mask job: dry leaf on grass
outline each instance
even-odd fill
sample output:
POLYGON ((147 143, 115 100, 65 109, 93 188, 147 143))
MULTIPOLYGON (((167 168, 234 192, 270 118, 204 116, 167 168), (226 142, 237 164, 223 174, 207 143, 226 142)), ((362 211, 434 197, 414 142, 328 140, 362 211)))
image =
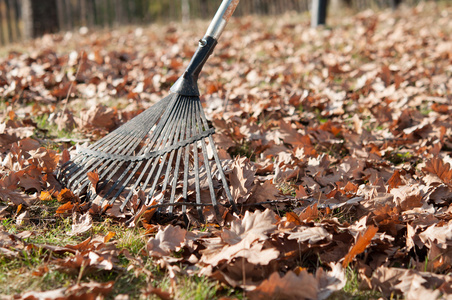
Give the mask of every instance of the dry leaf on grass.
POLYGON ((437 176, 440 179, 446 184, 450 187, 452 187, 452 171, 451 167, 449 163, 445 163, 441 158, 435 157, 427 162, 426 165, 422 170, 427 173, 430 173, 437 176))
POLYGON ((407 299, 424 299, 428 300, 438 299, 438 297, 441 293, 441 291, 447 293, 448 290, 443 288, 445 286, 451 286, 452 282, 452 276, 446 275, 433 274, 428 272, 421 272, 411 269, 391 268, 380 266, 373 274, 371 278, 371 288, 379 290, 387 297, 396 294, 402 295, 407 299))
POLYGON ((276 227, 276 215, 271 209, 267 209, 263 212, 257 210, 253 213, 246 211, 244 216, 242 220, 237 219, 232 222, 230 230, 224 229, 221 235, 223 241, 227 243, 232 245, 239 242, 243 239, 246 239, 250 242, 257 240, 264 240, 268 239, 267 233, 273 231, 276 227))
POLYGON ((152 257, 161 257, 168 256, 174 251, 181 246, 184 242, 187 231, 177 226, 168 225, 164 229, 160 228, 155 237, 150 238, 146 246, 146 250, 148 251, 148 255, 152 257))
POLYGON ((310 244, 314 244, 323 240, 330 241, 332 241, 333 235, 327 231, 327 230, 322 227, 311 227, 297 226, 296 231, 291 233, 288 237, 289 240, 295 239, 300 243, 308 242, 310 244))
POLYGON ((78 198, 74 195, 72 191, 66 188, 64 188, 58 193, 57 198, 58 202, 64 203, 69 202, 78 202, 78 198))
POLYGON ((108 296, 111 292, 114 286, 114 282, 101 283, 92 282, 88 283, 83 283, 68 287, 61 288, 59 289, 41 292, 34 291, 25 293, 21 295, 15 296, 14 299, 23 300, 61 300, 84 299, 97 299, 100 297, 104 297, 108 296))
POLYGON ((68 214, 72 214, 73 210, 75 206, 75 205, 70 202, 66 202, 66 203, 58 207, 56 211, 56 214, 63 214, 61 215, 68 214))
POLYGON ((82 215, 76 212, 72 214, 72 229, 69 235, 77 235, 85 232, 90 230, 91 229, 93 225, 93 221, 90 213, 88 212, 82 215))
POLYGON ((170 292, 167 292, 163 290, 160 288, 156 288, 151 286, 151 287, 148 288, 142 293, 146 296, 150 296, 154 295, 158 297, 159 299, 164 300, 169 300, 173 299, 173 298, 170 292))
POLYGON ((370 225, 363 234, 359 234, 357 239, 355 245, 353 245, 348 254, 344 257, 344 262, 343 260, 342 264, 344 268, 348 266, 348 264, 352 261, 355 256, 365 251, 365 249, 369 246, 372 239, 378 231, 378 227, 376 227, 372 225, 370 225))
POLYGON ((288 272, 282 277, 275 271, 268 279, 263 281, 255 290, 247 294, 251 300, 281 299, 290 300, 309 300, 318 299, 318 291, 317 281, 314 276, 310 274, 305 270, 303 270, 297 275, 291 271, 288 272))
POLYGON ((347 282, 345 271, 340 263, 334 263, 329 266, 333 269, 330 271, 326 271, 322 268, 318 269, 315 275, 318 283, 319 291, 318 295, 318 299, 326 299, 334 292, 342 290, 345 286, 347 282))
POLYGON ((254 166, 249 162, 248 158, 244 157, 236 157, 231 166, 232 171, 229 175, 230 183, 230 187, 233 199, 239 203, 244 203, 248 198, 251 192, 254 185, 254 179, 256 170, 254 166))
POLYGON ((50 192, 48 191, 41 191, 41 193, 39 197, 40 200, 43 201, 48 201, 52 200, 52 196, 50 192))
POLYGON ((247 262, 255 265, 267 265, 273 260, 277 259, 280 253, 277 249, 273 248, 264 248, 264 243, 258 243, 250 244, 249 240, 245 239, 238 243, 231 245, 225 245, 221 250, 217 249, 214 251, 204 251, 200 261, 202 264, 209 265, 215 267, 221 264, 228 263, 236 259, 241 258, 245 258, 247 262))

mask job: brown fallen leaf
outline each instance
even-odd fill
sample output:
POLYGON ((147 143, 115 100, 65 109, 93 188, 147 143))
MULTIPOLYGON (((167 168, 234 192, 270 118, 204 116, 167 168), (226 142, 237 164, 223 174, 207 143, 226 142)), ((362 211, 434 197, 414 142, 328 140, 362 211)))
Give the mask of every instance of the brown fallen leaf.
POLYGON ((40 178, 36 177, 33 176, 26 173, 20 176, 20 180, 18 186, 22 187, 26 191, 32 191, 41 192, 41 182, 40 178))
POLYGON ((82 215, 76 212, 75 211, 72 215, 72 229, 69 235, 77 235, 85 232, 90 230, 91 229, 93 225, 93 221, 90 213, 88 212, 82 215))
POLYGON ((301 225, 301 222, 297 214, 293 212, 287 212, 286 215, 287 222, 293 223, 293 224, 297 225, 301 225))
POLYGON ((70 154, 68 150, 66 149, 65 148, 62 152, 60 162, 61 165, 64 164, 70 160, 70 154))
POLYGON ((58 164, 60 159, 59 156, 56 151, 49 149, 47 149, 42 147, 36 150, 28 151, 31 156, 30 162, 41 169, 46 173, 52 173, 56 168, 58 164))
POLYGON ((246 211, 244 216, 242 220, 237 219, 232 222, 230 230, 224 229, 221 235, 224 242, 231 245, 235 244, 239 242, 243 239, 246 239, 250 242, 257 240, 264 240, 268 239, 267 232, 271 232, 277 227, 276 224, 277 221, 275 213, 271 209, 267 209, 263 212, 257 210, 253 213, 246 211))
POLYGON ((97 169, 91 172, 89 172, 86 174, 89 180, 93 186, 97 186, 97 184, 99 181, 99 175, 97 169))
POLYGON ((393 174, 390 179, 389 179, 387 183, 388 185, 388 193, 389 193, 391 189, 396 188, 401 185, 402 185, 402 181, 401 179, 400 172, 399 170, 395 170, 393 174))
POLYGON ((261 184, 256 186, 250 197, 246 202, 249 203, 256 203, 274 200, 276 200, 280 194, 280 192, 273 183, 272 180, 268 180, 261 184))
POLYGON ((426 164, 426 165, 422 170, 427 173, 430 173, 437 176, 440 179, 446 184, 450 187, 452 187, 452 171, 451 167, 449 163, 445 163, 442 159, 438 157, 434 157, 433 159, 429 160, 426 164))
POLYGON ((304 187, 300 184, 298 187, 298 189, 296 191, 296 198, 303 198, 308 196, 304 187))
POLYGON ((70 202, 66 202, 66 203, 58 207, 56 211, 56 214, 72 214, 73 208, 74 210, 75 205, 70 202))
POLYGON ((58 193, 57 198, 58 202, 64 203, 69 202, 78 202, 78 198, 72 193, 72 191, 66 188, 64 188, 58 193))
POLYGON ((4 188, 0 186, 0 199, 5 202, 11 201, 14 205, 21 205, 29 206, 34 200, 34 198, 28 194, 13 190, 4 188))
POLYGON ((217 249, 214 251, 204 251, 200 261, 204 265, 210 265, 214 267, 219 265, 228 263, 239 258, 244 258, 249 263, 253 265, 259 265, 263 266, 267 265, 272 261, 278 258, 280 253, 277 249, 272 247, 266 248, 262 242, 258 242, 250 244, 249 240, 245 239, 238 243, 224 246, 221 250, 217 249))
POLYGON ((233 162, 231 167, 232 171, 229 175, 231 192, 234 200, 239 203, 244 203, 249 197, 253 187, 256 169, 249 161, 249 159, 245 157, 236 157, 233 162))
POLYGON ((300 220, 305 222, 309 222, 317 218, 318 217, 318 213, 317 202, 316 204, 306 207, 306 209, 298 215, 298 216, 300 220))
POLYGON ((38 267, 34 272, 33 270, 32 275, 35 276, 41 277, 45 275, 49 272, 49 269, 47 265, 45 265, 38 267))
POLYGON ((158 231, 155 237, 150 238, 146 245, 146 249, 149 256, 154 257, 161 257, 170 255, 174 251, 179 247, 180 247, 185 240, 186 230, 176 226, 169 225, 164 228, 158 231))
POLYGON ((50 192, 48 191, 41 191, 41 193, 39 197, 40 200, 43 201, 48 201, 52 200, 52 196, 50 192))
POLYGON ((151 286, 145 290, 143 294, 146 296, 149 296, 154 295, 161 299, 162 300, 169 300, 173 299, 173 298, 170 292, 167 292, 159 288, 156 288, 151 286))
POLYGON ((318 283, 319 291, 318 295, 318 299, 326 299, 334 292, 342 290, 345 286, 347 282, 345 271, 340 263, 334 263, 330 265, 332 271, 326 271, 322 268, 318 269, 315 275, 318 283))
POLYGON ((372 239, 378 231, 378 227, 376 227, 372 225, 370 225, 363 234, 360 234, 357 239, 355 245, 353 245, 348 254, 344 257, 344 262, 343 260, 342 264, 344 268, 348 266, 348 264, 352 261, 355 256, 363 252, 369 246, 372 239))
POLYGON ((115 232, 109 231, 107 235, 104 238, 104 243, 108 243, 116 234, 115 232))
POLYGON ((84 283, 78 284, 68 287, 60 288, 58 289, 40 292, 34 291, 15 296, 14 299, 23 300, 39 300, 43 299, 50 300, 78 299, 98 299, 98 297, 104 297, 108 296, 111 292, 114 286, 114 282, 101 283, 93 282, 88 283, 84 283))
POLYGON ((300 243, 308 242, 310 244, 314 244, 321 241, 325 240, 328 241, 332 241, 333 235, 326 230, 325 228, 316 226, 317 227, 311 227, 297 226, 295 232, 291 232, 289 236, 288 237, 289 240, 295 239, 300 243))
POLYGON ((9 216, 11 214, 8 211, 8 206, 0 206, 0 220, 2 220, 4 218, 9 216))
POLYGON ((401 208, 403 211, 412 209, 417 207, 421 207, 423 203, 422 202, 423 198, 420 190, 419 185, 405 185, 397 188, 392 188, 390 193, 394 196, 394 202, 396 202, 397 206, 401 208))
POLYGON ((392 295, 402 295, 407 299, 421 299, 432 300, 437 299, 441 292, 438 288, 444 285, 450 286, 452 283, 452 276, 448 275, 436 274, 428 272, 420 272, 412 269, 390 268, 381 265, 373 274, 371 278, 371 288, 379 290, 384 296, 389 297, 392 295))
POLYGON ((291 271, 287 272, 282 278, 277 272, 272 273, 270 277, 262 282, 256 289, 246 294, 252 300, 282 299, 289 300, 318 299, 318 288, 317 281, 314 276, 310 274, 305 270, 303 270, 297 275, 291 271))

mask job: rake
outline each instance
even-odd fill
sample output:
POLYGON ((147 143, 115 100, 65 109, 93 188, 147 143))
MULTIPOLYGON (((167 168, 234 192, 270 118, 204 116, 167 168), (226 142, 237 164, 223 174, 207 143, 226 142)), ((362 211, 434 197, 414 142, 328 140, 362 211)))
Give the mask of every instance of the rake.
POLYGON ((223 204, 237 211, 212 137, 214 129, 210 128, 200 102, 197 80, 203 66, 215 47, 220 36, 240 0, 223 0, 204 37, 199 41, 199 45, 186 70, 170 89, 170 94, 137 116, 88 147, 79 149, 75 157, 61 166, 57 174, 59 180, 83 199, 91 202, 96 201, 102 206, 107 202, 111 205, 116 201, 121 201, 120 210, 123 211, 133 196, 141 190, 145 196, 139 205, 151 206, 157 202, 160 212, 164 207, 167 213, 173 214, 176 207, 180 207, 184 216, 188 205, 196 207, 199 217, 203 221, 203 206, 213 206, 217 219, 222 220, 217 199, 222 187, 229 203, 223 204), (98 173, 99 180, 94 188, 87 176, 92 172, 98 173))

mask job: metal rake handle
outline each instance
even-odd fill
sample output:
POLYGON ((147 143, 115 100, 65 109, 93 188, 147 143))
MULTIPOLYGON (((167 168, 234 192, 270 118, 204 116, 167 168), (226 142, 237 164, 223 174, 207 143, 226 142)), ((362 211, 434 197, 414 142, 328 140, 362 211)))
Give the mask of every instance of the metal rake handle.
POLYGON ((183 74, 170 89, 171 93, 176 93, 185 96, 200 96, 197 83, 198 77, 204 65, 217 43, 217 41, 224 29, 226 25, 236 8, 240 0, 223 0, 213 19, 210 24, 204 37, 199 42, 198 48, 191 60, 186 70, 183 74))
POLYGON ((209 36, 217 40, 218 40, 222 33, 227 23, 234 12, 240 0, 224 0, 221 4, 209 26, 205 35, 205 36, 209 36))

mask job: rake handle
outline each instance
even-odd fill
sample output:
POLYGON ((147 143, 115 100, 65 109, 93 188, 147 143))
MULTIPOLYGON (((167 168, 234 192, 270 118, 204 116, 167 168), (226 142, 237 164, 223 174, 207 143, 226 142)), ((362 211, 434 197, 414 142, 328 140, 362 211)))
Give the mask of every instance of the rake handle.
POLYGON ((224 0, 221 4, 209 26, 205 35, 205 36, 209 36, 217 40, 218 40, 222 33, 227 23, 234 12, 240 0, 224 0))
POLYGON ((205 35, 199 42, 198 47, 187 68, 183 74, 170 89, 171 92, 186 96, 200 96, 199 92, 197 82, 200 73, 205 63, 215 47, 218 39, 221 35, 227 23, 234 12, 240 0, 223 0, 220 6, 210 24, 205 35))

